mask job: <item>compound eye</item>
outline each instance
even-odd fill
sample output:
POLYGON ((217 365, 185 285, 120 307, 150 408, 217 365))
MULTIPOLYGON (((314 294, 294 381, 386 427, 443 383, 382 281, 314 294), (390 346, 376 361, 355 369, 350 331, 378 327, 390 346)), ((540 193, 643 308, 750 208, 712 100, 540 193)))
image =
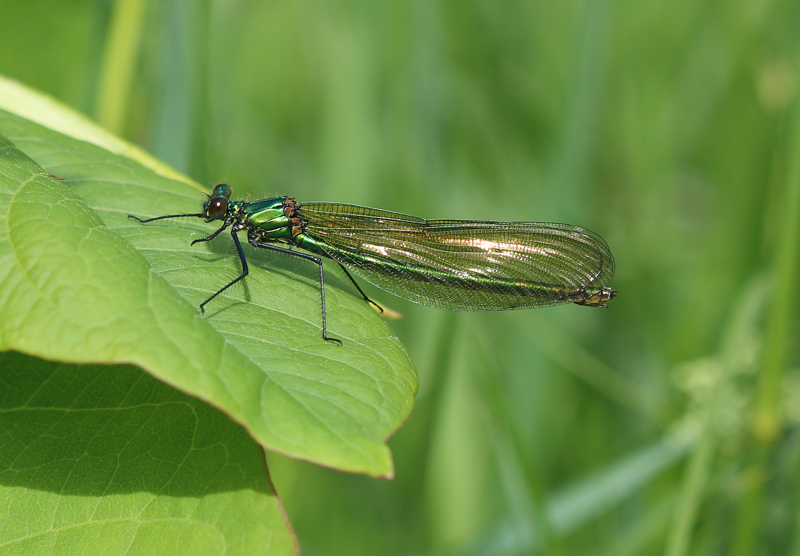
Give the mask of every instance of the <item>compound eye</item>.
POLYGON ((218 184, 214 189, 213 194, 212 192, 212 197, 223 197, 226 199, 230 199, 231 193, 231 189, 228 185, 224 184, 218 184))
POLYGON ((227 215, 228 203, 226 199, 221 197, 215 197, 210 200, 206 210, 208 218, 214 220, 223 219, 227 215))

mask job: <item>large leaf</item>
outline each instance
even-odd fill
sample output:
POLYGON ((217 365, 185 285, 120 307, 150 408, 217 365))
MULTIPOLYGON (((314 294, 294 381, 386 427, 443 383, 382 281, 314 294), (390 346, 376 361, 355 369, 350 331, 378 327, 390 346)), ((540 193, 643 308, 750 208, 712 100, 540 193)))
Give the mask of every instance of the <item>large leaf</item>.
POLYGON ((0 356, 0 491, 0 554, 121 555, 135 554, 184 555, 253 554, 294 555, 295 541, 268 478, 261 449, 236 425, 218 411, 159 382, 133 366, 76 366, 50 362, 9 351, 0 356))
POLYGON ((185 220, 143 225, 127 218, 128 214, 147 216, 198 211, 203 197, 198 187, 157 174, 129 157, 59 133, 14 115, 0 112, 0 132, 11 138, 0 146, 0 350, 12 349, 47 359, 76 363, 133 363, 162 380, 223 410, 266 448, 339 469, 387 477, 394 473, 386 439, 410 413, 417 387, 416 374, 402 345, 348 283, 329 271, 327 292, 329 333, 344 342, 343 347, 325 342, 320 337, 319 299, 314 266, 247 249, 251 277, 210 304, 204 317, 197 310, 199 303, 238 274, 238 261, 227 237, 191 247, 190 242, 215 230, 201 221, 185 220))

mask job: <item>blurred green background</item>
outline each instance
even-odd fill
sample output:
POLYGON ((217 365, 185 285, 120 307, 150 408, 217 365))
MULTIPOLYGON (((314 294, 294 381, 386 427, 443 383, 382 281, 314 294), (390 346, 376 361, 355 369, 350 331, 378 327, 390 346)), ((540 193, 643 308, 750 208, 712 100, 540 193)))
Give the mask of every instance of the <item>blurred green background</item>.
POLYGON ((800 2, 782 1, 587 0, 556 2, 469 0, 162 0, 33 0, 3 3, 0 25, 0 73, 42 89, 209 186, 224 181, 249 198, 279 194, 380 207, 430 218, 563 221, 588 227, 605 237, 617 259, 617 299, 607 311, 572 306, 522 312, 459 314, 415 306, 369 287, 369 295, 406 315, 390 324, 411 352, 422 386, 413 415, 391 440, 397 475, 391 482, 346 475, 268 453, 273 479, 306 555, 610 555, 800 554, 800 387, 797 297, 800 220, 800 112, 797 97, 800 63, 800 2))

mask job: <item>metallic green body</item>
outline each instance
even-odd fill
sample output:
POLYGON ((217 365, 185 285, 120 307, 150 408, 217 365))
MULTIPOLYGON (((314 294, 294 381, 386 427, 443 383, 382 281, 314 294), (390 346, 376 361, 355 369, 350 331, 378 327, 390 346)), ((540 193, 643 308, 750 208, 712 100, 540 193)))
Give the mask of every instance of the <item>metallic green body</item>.
POLYGON ((339 262, 367 281, 393 294, 427 306, 466 311, 502 310, 547 306, 572 302, 589 306, 603 306, 615 295, 606 286, 613 274, 614 262, 607 245, 599 236, 581 227, 562 224, 437 220, 427 220, 397 213, 338 203, 296 203, 292 198, 283 196, 251 202, 233 201, 228 203, 228 213, 248 235, 253 244, 284 243, 339 262))
POLYGON ((229 210, 240 211, 241 215, 241 222, 249 229, 253 229, 259 232, 262 241, 291 242, 292 238, 292 221, 285 215, 284 204, 287 197, 277 197, 248 203, 237 201, 229 203, 229 210))
MULTIPOLYGON (((349 270, 376 286, 405 299, 428 306, 452 310, 471 311, 509 310, 572 303, 601 308, 617 294, 607 286, 614 273, 615 263, 607 244, 600 236, 582 227, 555 223, 450 220, 427 220, 399 213, 340 203, 298 203, 291 197, 282 196, 252 202, 230 201, 231 188, 219 183, 205 202, 202 213, 161 216, 144 220, 128 215, 142 223, 180 216, 203 217, 209 222, 217 220, 224 223, 215 233, 191 243, 211 241, 228 228, 242 264, 242 274, 201 303, 200 308, 249 274, 249 270, 237 233, 246 230, 248 242, 255 247, 281 252, 312 261, 319 266, 323 340, 339 341, 326 335, 324 274, 321 256, 338 262, 351 279, 349 270), (309 253, 293 251, 294 246, 309 253), (274 244, 287 244, 288 249, 274 244)), ((365 300, 371 302, 354 280, 354 284, 365 300)))

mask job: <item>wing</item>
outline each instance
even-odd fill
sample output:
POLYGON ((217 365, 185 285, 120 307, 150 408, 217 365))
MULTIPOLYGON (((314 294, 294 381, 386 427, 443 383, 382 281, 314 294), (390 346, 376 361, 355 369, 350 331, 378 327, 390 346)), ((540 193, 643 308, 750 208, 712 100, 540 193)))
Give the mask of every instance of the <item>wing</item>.
POLYGON ((392 212, 351 205, 331 203, 307 203, 298 208, 297 215, 307 222, 306 233, 327 256, 345 265, 357 275, 376 286, 405 299, 428 306, 453 310, 481 311, 539 307, 578 301, 591 297, 592 289, 606 286, 614 274, 614 261, 606 242, 597 234, 578 226, 554 223, 451 220, 427 220, 392 212))

